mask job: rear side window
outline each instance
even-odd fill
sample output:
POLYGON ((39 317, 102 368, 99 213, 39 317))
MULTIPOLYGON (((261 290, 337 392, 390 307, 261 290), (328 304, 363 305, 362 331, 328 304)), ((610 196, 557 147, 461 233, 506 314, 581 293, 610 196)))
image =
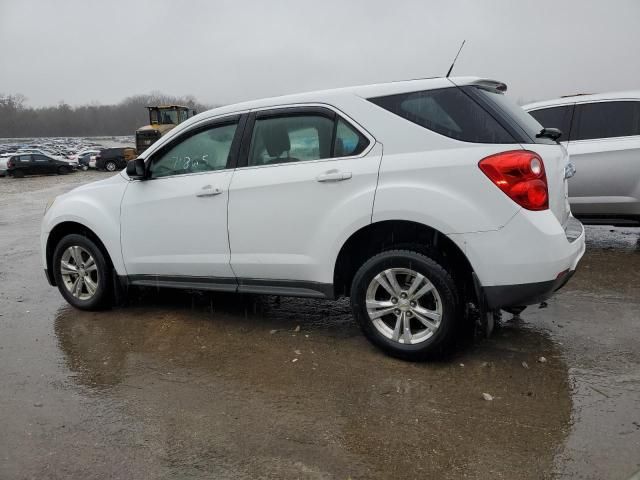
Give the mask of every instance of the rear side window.
POLYGON ((640 102, 634 101, 612 101, 576 105, 575 133, 571 135, 573 140, 582 140, 640 135, 640 102))
POLYGON ((544 128, 558 128, 562 133, 558 140, 559 141, 566 141, 569 137, 574 108, 573 104, 564 106, 545 108, 529 112, 544 128))
POLYGON ((490 114, 467 94, 457 87, 446 88, 406 93, 368 99, 373 103, 411 122, 442 135, 461 141, 479 143, 517 143, 513 136, 490 114))
POLYGON ((355 156, 363 152, 369 144, 369 140, 362 134, 340 117, 332 113, 328 115, 313 112, 288 113, 284 109, 282 113, 257 118, 253 129, 248 159, 248 166, 257 166, 355 156))

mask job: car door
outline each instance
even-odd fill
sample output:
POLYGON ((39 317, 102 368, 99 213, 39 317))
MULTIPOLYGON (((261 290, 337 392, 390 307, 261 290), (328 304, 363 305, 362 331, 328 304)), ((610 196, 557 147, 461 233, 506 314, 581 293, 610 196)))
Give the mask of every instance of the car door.
POLYGON ((34 173, 42 174, 55 173, 55 166, 53 161, 47 157, 43 155, 39 154, 32 155, 33 163, 33 167, 34 173))
POLYGON ((28 175, 36 173, 36 169, 33 166, 33 155, 29 154, 21 154, 19 157, 19 163, 16 164, 24 173, 28 175))
POLYGON ((570 198, 573 211, 580 215, 621 215, 633 213, 632 209, 637 208, 640 171, 640 102, 629 100, 617 100, 582 103, 577 104, 568 150, 577 170, 569 185, 570 198))
POLYGON ((121 232, 122 252, 127 272, 133 283, 149 283, 235 290, 235 279, 229 263, 230 255, 227 228, 227 211, 228 189, 237 155, 240 138, 240 116, 234 116, 195 126, 152 154, 146 161, 147 179, 131 181, 124 195, 121 208, 121 232))
POLYGON ((345 231, 356 229, 370 222, 382 148, 368 133, 332 109, 324 107, 290 107, 253 112, 245 130, 240 163, 232 178, 229 196, 229 232, 231 248, 231 264, 238 279, 239 291, 324 296, 333 281, 333 264, 330 260, 335 257, 345 231))

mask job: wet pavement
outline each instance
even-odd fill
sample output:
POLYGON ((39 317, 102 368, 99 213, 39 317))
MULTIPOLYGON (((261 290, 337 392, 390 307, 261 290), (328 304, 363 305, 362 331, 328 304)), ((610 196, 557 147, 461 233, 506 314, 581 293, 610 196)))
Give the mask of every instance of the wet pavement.
POLYGON ((588 227, 588 251, 575 278, 544 308, 528 308, 517 321, 507 316, 492 338, 467 346, 445 362, 412 364, 386 357, 367 343, 352 321, 347 303, 284 298, 145 290, 136 293, 127 307, 99 313, 74 311, 45 280, 40 263, 38 240, 39 224, 46 200, 73 187, 109 174, 80 172, 67 176, 0 180, 0 479, 56 478, 217 478, 307 478, 628 479, 640 465, 640 229, 588 227))

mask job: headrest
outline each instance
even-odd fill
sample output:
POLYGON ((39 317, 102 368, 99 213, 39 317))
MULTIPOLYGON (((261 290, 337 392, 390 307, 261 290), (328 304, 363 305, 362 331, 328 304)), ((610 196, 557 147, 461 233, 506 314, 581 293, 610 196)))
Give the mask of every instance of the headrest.
POLYGON ((267 123, 263 131, 263 137, 267 151, 270 157, 279 157, 282 153, 291 149, 289 136, 286 128, 284 124, 276 120, 267 123))

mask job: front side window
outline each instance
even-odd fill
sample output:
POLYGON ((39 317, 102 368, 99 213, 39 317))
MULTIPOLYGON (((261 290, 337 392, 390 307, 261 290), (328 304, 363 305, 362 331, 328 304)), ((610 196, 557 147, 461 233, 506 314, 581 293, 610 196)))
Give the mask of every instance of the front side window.
POLYGON ((49 162, 49 158, 43 155, 34 155, 35 161, 35 162, 42 163, 47 163, 49 162))
POLYGON ((405 93, 368 99, 373 103, 409 121, 439 134, 458 140, 477 143, 516 143, 512 135, 493 118, 490 114, 468 95, 458 88, 454 87, 405 93))
POLYGON ((567 105, 561 106, 540 109, 529 112, 544 128, 557 128, 563 133, 558 139, 559 142, 566 141, 568 140, 570 132, 574 106, 572 105, 567 105))
POLYGON ((194 134, 172 146, 168 150, 159 152, 152 157, 149 169, 151 178, 158 178, 167 176, 220 170, 226 168, 237 126, 237 122, 209 128, 194 134))
POLYGON ((576 105, 575 135, 572 134, 572 140, 582 140, 640 135, 640 102, 634 101, 613 101, 582 104, 576 105))
POLYGON ((248 164, 252 166, 323 159, 331 157, 333 129, 334 121, 327 116, 311 115, 303 115, 257 118, 253 131, 249 155, 248 164))

